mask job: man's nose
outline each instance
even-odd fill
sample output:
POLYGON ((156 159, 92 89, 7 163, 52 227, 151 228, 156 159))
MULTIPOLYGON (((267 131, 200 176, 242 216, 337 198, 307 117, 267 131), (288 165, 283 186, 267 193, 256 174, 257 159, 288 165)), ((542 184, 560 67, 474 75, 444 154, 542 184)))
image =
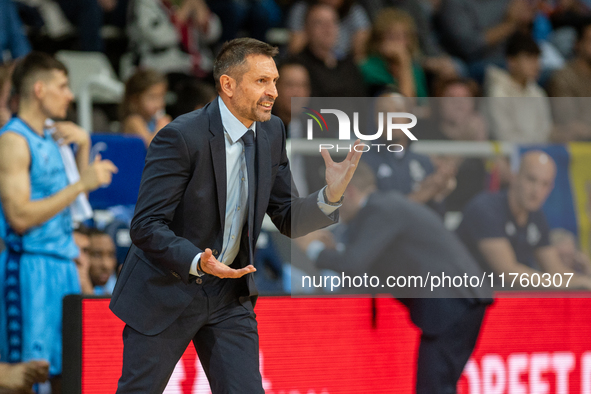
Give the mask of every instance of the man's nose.
POLYGON ((271 97, 275 100, 277 98, 278 94, 278 92, 275 84, 272 84, 270 88, 264 93, 268 96, 271 97))

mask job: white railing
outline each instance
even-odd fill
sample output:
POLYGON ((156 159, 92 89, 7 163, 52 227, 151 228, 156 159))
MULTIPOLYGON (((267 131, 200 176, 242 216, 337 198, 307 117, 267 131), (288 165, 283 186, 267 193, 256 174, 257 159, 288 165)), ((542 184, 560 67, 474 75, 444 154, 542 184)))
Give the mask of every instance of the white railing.
POLYGON ((65 64, 68 69, 70 86, 77 102, 77 110, 78 124, 87 131, 92 132, 92 119, 93 103, 102 103, 119 104, 123 98, 124 90, 124 85, 118 78, 105 54, 98 52, 61 51, 56 54, 56 58, 65 64))
POLYGON ((89 76, 84 82, 77 93, 76 102, 77 102, 78 124, 84 129, 92 133, 92 117, 94 92, 99 89, 106 94, 116 97, 123 97, 124 89, 124 85, 120 82, 111 78, 107 75, 103 74, 89 76))
MULTIPOLYGON (((413 142, 409 148, 414 152, 426 155, 444 155, 468 157, 491 158, 501 156, 516 157, 518 145, 510 142, 478 141, 441 141, 426 140, 413 142)), ((337 151, 334 149, 329 152, 334 159, 344 157, 348 152, 346 147, 353 142, 341 141, 337 139, 317 139, 313 140, 299 139, 288 139, 286 145, 287 153, 290 160, 292 154, 295 153, 312 156, 319 155, 319 144, 327 144, 338 145, 345 148, 337 151)), ((445 219, 446 227, 452 230, 458 225, 461 220, 461 213, 449 213, 445 219)), ((269 231, 276 231, 275 227, 269 218, 266 216, 262 227, 269 231)))
MULTIPOLYGON (((517 145, 509 142, 479 141, 441 141, 426 140, 413 142, 410 146, 411 151, 422 154, 429 155, 454 155, 466 157, 475 157, 488 158, 498 156, 511 156, 516 152, 517 145)), ((332 157, 338 157, 345 156, 348 152, 346 147, 353 142, 346 142, 335 139, 317 139, 313 140, 299 139, 292 139, 287 141, 287 150, 289 158, 293 152, 305 155, 319 155, 319 144, 327 144, 338 145, 346 148, 338 150, 334 149, 330 151, 332 157)))

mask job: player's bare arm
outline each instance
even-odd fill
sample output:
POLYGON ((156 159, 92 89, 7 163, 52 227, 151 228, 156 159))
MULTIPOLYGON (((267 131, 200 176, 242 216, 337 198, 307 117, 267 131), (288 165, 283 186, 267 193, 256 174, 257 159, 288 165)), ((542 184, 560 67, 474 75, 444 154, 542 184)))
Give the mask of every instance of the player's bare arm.
POLYGON ((39 225, 50 219, 71 204, 80 193, 92 191, 100 186, 110 184, 112 175, 117 169, 112 162, 97 160, 82 172, 80 181, 68 186, 52 196, 44 199, 32 201, 31 196, 30 177, 29 170, 31 158, 27 142, 24 137, 11 132, 7 132, 0 137, 0 197, 4 211, 8 221, 15 231, 22 234, 32 227, 39 225))

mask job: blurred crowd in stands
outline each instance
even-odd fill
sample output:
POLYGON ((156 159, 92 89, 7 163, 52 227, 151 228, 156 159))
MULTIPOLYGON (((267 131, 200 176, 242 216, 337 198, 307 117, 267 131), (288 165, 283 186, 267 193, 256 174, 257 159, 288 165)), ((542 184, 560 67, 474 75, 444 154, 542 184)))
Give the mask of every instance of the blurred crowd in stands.
POLYGON ((466 135, 454 135, 454 139, 492 139, 526 143, 583 140, 591 137, 590 120, 583 101, 562 100, 552 109, 546 97, 589 97, 591 89, 591 0, 247 0, 80 0, 75 2, 58 0, 0 0, 0 46, 3 64, 0 73, 0 122, 5 123, 11 111, 9 75, 12 61, 35 49, 53 54, 62 50, 97 51, 105 54, 120 80, 127 83, 120 105, 107 105, 98 109, 92 131, 111 131, 139 135, 148 144, 153 134, 176 116, 202 106, 213 98, 212 59, 223 41, 246 35, 278 45, 281 51, 277 64, 300 65, 282 98, 288 103, 291 95, 309 95, 313 97, 358 97, 379 95, 385 91, 395 91, 407 97, 437 97, 470 96, 535 98, 524 112, 515 113, 509 101, 500 101, 489 108, 495 120, 488 129, 472 124, 466 135))
MULTIPOLYGON (((176 117, 204 106, 216 96, 212 74, 213 59, 222 42, 240 36, 250 36, 279 46, 281 55, 276 59, 281 76, 277 85, 279 95, 272 111, 284 121, 289 138, 303 137, 302 114, 292 114, 291 97, 404 97, 417 99, 380 101, 383 111, 412 111, 420 118, 415 130, 420 140, 467 141, 505 141, 522 144, 585 141, 591 140, 591 112, 587 110, 591 94, 591 1, 587 0, 235 0, 0 0, 0 47, 2 54, 0 69, 0 125, 4 125, 17 110, 18 101, 11 93, 11 72, 17 60, 33 50, 55 54, 65 51, 100 52, 106 57, 125 89, 117 103, 94 104, 92 131, 136 135, 148 146, 156 133, 176 117)), ((423 156, 408 150, 397 158, 368 154, 364 158, 376 172, 379 190, 396 189, 418 203, 427 204, 441 214, 462 211, 471 199, 483 191, 497 191, 509 187, 513 175, 507 158, 491 159, 423 156)), ((293 156, 294 178, 302 194, 322 186, 322 180, 304 164, 312 159, 293 156)), ((104 281, 106 263, 93 270, 83 252, 77 266, 84 273, 85 294, 97 286, 108 293, 112 280, 104 281)), ((289 285, 277 286, 282 275, 281 264, 270 264, 264 275, 274 278, 271 290, 285 290, 289 285)), ((77 239, 95 238, 92 231, 77 232, 77 239)), ((571 238, 564 233, 559 238, 564 249, 571 238)), ((75 121, 77 108, 73 105, 67 117, 75 121)), ((572 264, 574 251, 560 254, 572 264)), ((400 137, 396 141, 408 149, 409 139, 400 137)), ((131 212, 127 211, 119 225, 129 220, 131 212)))
MULTIPOLYGON (((118 102, 94 104, 91 132, 137 135, 148 147, 154 135, 176 117, 202 107, 216 97, 212 72, 213 60, 223 41, 247 35, 278 46, 281 54, 276 60, 280 75, 273 112, 284 121, 289 138, 304 138, 302 116, 292 112, 292 97, 377 97, 378 112, 413 112, 420 119, 415 131, 419 140, 462 141, 506 141, 523 145, 591 141, 591 0, 75 0, 0 0, 0 128, 18 111, 18 100, 12 92, 11 75, 15 62, 34 50, 54 55, 64 51, 99 52, 105 57, 125 89, 118 102)), ((416 203, 428 205, 442 216, 449 212, 465 212, 458 234, 484 266, 500 272, 577 272, 579 288, 591 289, 591 261, 579 250, 575 236, 565 229, 550 229, 540 209, 553 186, 556 169, 551 158, 540 153, 529 155, 516 176, 506 158, 487 159, 420 155, 406 148, 403 154, 390 156, 366 154, 363 158, 375 172, 378 190, 397 190, 416 203)), ((126 230, 134 207, 112 214, 119 220, 81 224, 74 235, 81 254, 76 261, 83 294, 109 295, 130 241, 126 230)), ((277 250, 282 240, 264 231, 259 239, 257 282, 262 293, 290 291, 288 255, 277 250)), ((313 161, 293 154, 291 165, 300 193, 313 192, 324 184, 313 161)), ((409 148, 409 139, 394 135, 395 142, 409 148)), ((26 376, 26 363, 9 373, 26 376)), ((67 118, 74 121, 80 108, 72 107, 67 118)), ((43 380, 30 372, 27 382, 43 380)))
MULTIPOLYGON (((278 45, 281 51, 277 63, 281 76, 274 111, 284 122, 290 138, 303 137, 300 116, 291 113, 291 97, 417 97, 401 106, 384 100, 384 110, 407 110, 418 114, 420 120, 416 130, 419 140, 478 141, 496 140, 525 144, 591 140, 591 112, 587 108, 591 94, 591 0, 265 0, 76 0, 0 0, 0 47, 2 54, 0 69, 0 125, 4 125, 17 110, 17 101, 11 93, 11 72, 17 59, 34 50, 54 54, 66 50, 104 53, 125 88, 118 103, 94 104, 92 131, 136 135, 148 145, 157 132, 177 116, 202 107, 216 96, 211 70, 214 54, 224 41, 239 36, 250 36, 278 45)), ((376 172, 380 189, 397 189, 416 202, 428 204, 439 212, 461 211, 472 198, 483 190, 498 190, 508 186, 512 177, 508 161, 501 158, 491 161, 473 158, 428 157, 411 152, 389 164, 380 162, 384 157, 367 155, 365 159, 376 172)), ((298 157, 293 157, 294 176, 301 192, 311 191, 324 181, 307 173, 298 157)), ((73 105, 68 118, 75 120, 77 108, 73 105)), ((399 142, 408 148, 408 139, 400 138, 399 142)), ((80 263, 84 271, 89 264, 80 263)))
MULTIPOLYGON (((498 97, 588 96, 589 90, 589 58, 591 54, 591 32, 587 29, 591 15, 591 3, 587 0, 312 0, 305 1, 237 0, 82 0, 73 2, 57 0, 1 0, 2 22, 0 26, 0 49, 5 63, 24 55, 33 49, 54 53, 61 50, 99 51, 107 55, 121 79, 127 81, 137 67, 163 74, 168 79, 168 91, 178 94, 187 87, 186 80, 201 81, 193 89, 203 94, 212 83, 211 76, 213 54, 224 41, 240 35, 247 35, 279 45, 282 54, 278 60, 295 59, 308 70, 312 96, 318 97, 374 95, 385 87, 391 87, 408 97, 436 96, 438 82, 454 78, 469 78, 477 83, 485 96, 498 97)), ((137 82, 128 85, 130 95, 139 95, 142 88, 137 82)), ((167 101, 170 110, 178 100, 173 98, 167 101)), ((149 79, 155 85, 156 75, 149 74, 149 79)), ((142 115, 147 119, 154 118, 156 113, 142 115)), ((582 137, 576 133, 569 138, 582 137)))

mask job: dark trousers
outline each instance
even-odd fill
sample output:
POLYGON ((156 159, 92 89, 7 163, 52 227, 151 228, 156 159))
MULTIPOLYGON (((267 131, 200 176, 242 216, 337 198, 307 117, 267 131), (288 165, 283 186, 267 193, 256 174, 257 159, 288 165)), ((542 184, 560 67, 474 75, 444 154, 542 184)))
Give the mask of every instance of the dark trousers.
POLYGON ((176 364, 192 340, 209 382, 213 394, 264 394, 259 366, 259 344, 256 317, 249 297, 204 296, 195 298, 189 306, 174 323, 157 336, 146 336, 125 325, 123 333, 124 348, 122 376, 119 381, 117 393, 158 394, 163 392, 176 364))
POLYGON ((440 333, 431 335, 423 334, 420 341, 417 370, 416 394, 455 394, 457 384, 470 357, 477 341, 487 305, 481 304, 475 304, 470 306, 460 319, 440 333))

